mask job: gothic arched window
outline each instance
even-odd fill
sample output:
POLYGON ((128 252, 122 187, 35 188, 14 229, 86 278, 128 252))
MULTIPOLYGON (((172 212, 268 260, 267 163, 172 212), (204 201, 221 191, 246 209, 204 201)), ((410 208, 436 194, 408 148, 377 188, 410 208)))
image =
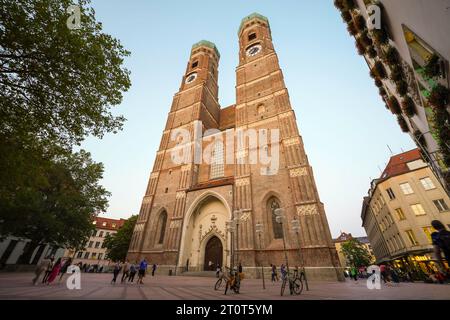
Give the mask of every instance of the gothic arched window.
POLYGON ((160 215, 158 220, 157 227, 156 232, 157 230, 157 244, 162 244, 164 240, 166 226, 167 220, 167 214, 164 210, 160 215))
POLYGON ((269 199, 268 204, 268 208, 269 220, 271 221, 273 234, 274 239, 279 239, 283 238, 283 234, 282 225, 276 221, 276 217, 275 212, 276 209, 280 208, 280 204, 278 200, 273 197, 269 199))
POLYGON ((224 149, 223 142, 221 141, 216 141, 214 147, 212 154, 210 168, 210 179, 214 179, 223 177, 224 175, 224 149))

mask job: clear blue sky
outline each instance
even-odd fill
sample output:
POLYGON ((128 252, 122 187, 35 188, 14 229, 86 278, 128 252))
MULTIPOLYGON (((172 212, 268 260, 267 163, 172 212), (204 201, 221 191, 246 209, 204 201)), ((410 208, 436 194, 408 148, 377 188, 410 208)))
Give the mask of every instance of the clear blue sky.
POLYGON ((384 107, 363 58, 357 55, 353 40, 348 34, 339 14, 331 0, 309 1, 242 0, 212 1, 150 1, 92 0, 97 19, 103 23, 104 31, 118 38, 132 54, 126 61, 127 68, 131 70, 132 87, 124 96, 123 103, 114 109, 127 118, 123 132, 107 135, 101 140, 88 138, 82 146, 93 154, 94 160, 105 164, 103 184, 112 194, 106 217, 125 218, 138 213, 173 96, 178 91, 193 42, 205 39, 215 43, 221 54, 219 69, 219 98, 222 108, 235 103, 235 68, 238 63, 238 43, 237 32, 241 19, 251 13, 257 12, 269 17, 273 39, 307 153, 314 172, 321 199, 324 203, 333 237, 337 236, 340 230, 350 232, 355 236, 364 235, 360 217, 361 202, 369 187, 370 178, 379 177, 379 167, 383 168, 389 159, 388 143, 395 154, 415 147, 408 135, 402 133, 394 116, 384 107))

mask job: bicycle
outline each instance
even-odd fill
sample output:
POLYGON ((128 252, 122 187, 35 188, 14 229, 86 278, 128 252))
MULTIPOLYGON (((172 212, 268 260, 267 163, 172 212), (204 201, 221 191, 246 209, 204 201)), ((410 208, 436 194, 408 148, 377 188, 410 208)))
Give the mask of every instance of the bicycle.
POLYGON ((221 274, 219 278, 216 282, 214 288, 216 291, 220 289, 222 285, 222 284, 226 283, 225 284, 230 280, 230 277, 225 274, 225 272, 221 272, 221 274))
POLYGON ((289 285, 290 293, 291 295, 295 294, 296 295, 300 295, 303 289, 303 283, 302 281, 303 271, 301 276, 299 277, 297 272, 295 272, 293 276, 289 273, 283 279, 281 289, 281 296, 283 296, 286 286, 286 285, 289 280, 289 285))

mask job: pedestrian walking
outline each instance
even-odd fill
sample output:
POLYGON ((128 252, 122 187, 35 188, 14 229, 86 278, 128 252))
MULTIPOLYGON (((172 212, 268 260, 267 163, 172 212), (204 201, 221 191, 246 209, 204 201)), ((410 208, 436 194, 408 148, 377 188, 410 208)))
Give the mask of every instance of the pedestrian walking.
POLYGON ((287 273, 286 268, 284 264, 283 263, 280 267, 281 279, 284 280, 286 279, 286 275, 287 273))
POLYGON ((59 282, 61 282, 63 277, 64 277, 65 273, 67 273, 68 268, 72 263, 72 258, 69 258, 65 260, 64 264, 63 264, 61 269, 60 274, 59 282))
POLYGON ((155 262, 152 266, 152 276, 154 276, 157 268, 157 264, 155 262))
POLYGON ((121 283, 122 283, 128 279, 129 275, 130 264, 128 260, 127 259, 123 265, 123 274, 121 279, 121 283))
POLYGON ((52 271, 54 264, 54 258, 53 254, 50 258, 50 263, 48 265, 43 278, 42 283, 46 283, 52 271))
POLYGON ((48 285, 54 281, 54 280, 58 275, 62 266, 62 260, 63 259, 59 258, 58 259, 53 267, 53 268, 47 280, 46 281, 47 285, 48 285))
POLYGON ((45 276, 45 274, 46 272, 52 262, 51 261, 51 257, 47 257, 43 259, 42 259, 35 269, 35 276, 32 281, 32 282, 34 286, 43 272, 45 276))
POLYGON ((450 262, 450 232, 446 228, 442 222, 438 220, 432 220, 431 224, 436 231, 431 234, 432 241, 434 252, 435 257, 438 262, 439 268, 441 272, 445 272, 444 263, 443 265, 442 253, 449 264, 450 262))
POLYGON ((121 265, 120 262, 117 262, 114 267, 113 272, 113 279, 111 280, 111 284, 115 284, 117 279, 118 274, 119 274, 121 269, 121 265))
POLYGON ((135 262, 130 265, 130 270, 129 272, 130 274, 128 278, 128 282, 132 282, 133 283, 135 275, 137 271, 136 267, 135 262))
POLYGON ((140 262, 138 274, 138 284, 143 284, 143 279, 145 276, 148 264, 145 258, 140 262))
POLYGON ((217 263, 216 268, 216 277, 218 278, 220 277, 221 269, 220 265, 217 263))
POLYGON ((271 278, 272 282, 279 281, 276 267, 275 265, 271 264, 271 271, 272 269, 271 278))

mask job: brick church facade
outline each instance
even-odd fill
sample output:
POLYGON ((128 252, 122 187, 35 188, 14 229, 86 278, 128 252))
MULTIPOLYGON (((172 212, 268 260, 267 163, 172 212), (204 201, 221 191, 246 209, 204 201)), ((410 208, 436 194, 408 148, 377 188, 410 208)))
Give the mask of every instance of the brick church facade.
POLYGON ((236 70, 236 104, 221 109, 218 100, 218 67, 220 55, 215 45, 207 41, 201 41, 193 46, 179 90, 174 96, 167 120, 130 245, 128 259, 137 260, 146 257, 148 261, 178 272, 208 270, 211 263, 229 266, 234 252, 234 263, 241 262, 248 275, 257 275, 258 266, 280 265, 285 262, 284 237, 289 266, 305 265, 308 277, 332 280, 340 278, 339 263, 323 206, 319 198, 311 166, 306 155, 273 44, 268 19, 258 14, 252 14, 242 20, 239 30, 239 64, 236 70), (226 133, 252 129, 260 135, 270 136, 272 131, 279 130, 279 140, 255 147, 273 154, 275 143, 279 146, 279 165, 273 168, 263 163, 254 163, 250 159, 256 148, 247 140, 241 145, 234 138, 228 139, 226 133), (210 150, 213 160, 209 163, 196 161, 194 156, 186 158, 182 164, 173 161, 174 150, 183 146, 191 151, 200 145, 204 153, 210 150), (190 134, 191 141, 175 139, 173 134, 182 129, 190 134), (274 210, 282 207, 285 217, 282 224, 277 223, 274 210), (232 218, 239 219, 233 234, 226 226, 232 218), (291 229, 294 218, 299 221, 300 229, 298 234, 291 229), (194 137, 196 125, 203 135, 200 139, 194 137), (263 231, 257 234, 255 224, 259 224, 263 231))

